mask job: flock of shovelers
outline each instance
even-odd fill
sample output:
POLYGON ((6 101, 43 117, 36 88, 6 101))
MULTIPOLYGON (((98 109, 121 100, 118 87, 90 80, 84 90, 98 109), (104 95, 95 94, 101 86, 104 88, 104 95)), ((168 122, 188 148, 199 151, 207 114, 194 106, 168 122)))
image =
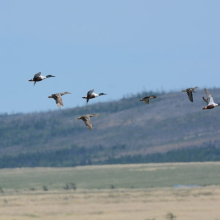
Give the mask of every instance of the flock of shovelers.
MULTIPOLYGON (((206 88, 205 91, 207 98, 203 97, 203 100, 208 104, 202 109, 210 109, 214 108, 220 104, 215 103, 211 94, 206 88)), ((47 98, 53 98, 56 102, 57 106, 61 109, 61 108, 63 105, 63 103, 62 96, 66 94, 72 94, 68 92, 63 92, 65 93, 59 93, 53 94, 47 98)), ((83 115, 77 118, 84 121, 87 128, 90 130, 92 129, 92 124, 90 118, 96 116, 100 115, 98 114, 86 114, 88 115, 83 115)), ((34 85, 38 82, 51 77, 56 77, 51 75, 43 76, 42 77, 41 72, 38 72, 38 73, 34 75, 33 79, 29 80, 34 82, 34 85)), ((87 100, 87 104, 89 101, 89 100, 95 98, 99 96, 106 95, 105 93, 100 93, 98 94, 94 93, 94 89, 87 92, 87 96, 85 97, 81 97, 87 100)), ((189 88, 182 91, 182 92, 186 92, 190 101, 193 102, 193 91, 195 94, 195 89, 198 89, 198 87, 193 87, 195 88, 189 88)), ((149 95, 151 96, 147 96, 140 99, 140 101, 144 101, 147 105, 151 99, 154 99, 158 97, 154 95, 149 95)))

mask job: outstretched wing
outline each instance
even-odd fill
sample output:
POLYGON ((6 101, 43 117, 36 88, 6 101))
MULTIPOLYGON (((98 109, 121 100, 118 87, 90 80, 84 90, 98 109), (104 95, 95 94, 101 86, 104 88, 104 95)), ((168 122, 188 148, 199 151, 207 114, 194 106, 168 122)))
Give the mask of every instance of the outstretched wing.
POLYGON ((62 96, 66 94, 72 94, 68 92, 63 92, 65 93, 60 93, 61 97, 62 96))
POLYGON ((192 91, 187 91, 187 94, 190 101, 193 102, 193 98, 192 91))
POLYGON ((33 78, 38 78, 41 74, 41 72, 39 72, 33 76, 35 77, 33 78))
POLYGON ((214 104, 214 100, 213 97, 210 92, 206 89, 205 90, 206 94, 208 98, 208 105, 214 104))
POLYGON ((59 108, 61 109, 62 105, 63 107, 63 102, 61 96, 58 96, 56 99, 56 103, 59 108))
POLYGON ((147 100, 143 101, 147 104, 149 104, 149 100, 147 100))
POLYGON ((86 127, 90 130, 92 130, 92 124, 90 118, 91 117, 85 116, 83 119, 83 120, 85 123, 86 127))
POLYGON ((208 99, 204 97, 202 97, 204 101, 208 104, 208 99))
POLYGON ((100 115, 96 113, 95 114, 91 114, 88 116, 93 117, 98 116, 100 115))
POLYGON ((89 91, 88 90, 87 96, 91 95, 94 91, 94 89, 93 89, 89 91))
POLYGON ((86 96, 87 102, 87 104, 89 100, 89 96, 94 92, 94 89, 91 90, 87 92, 87 98, 86 96))

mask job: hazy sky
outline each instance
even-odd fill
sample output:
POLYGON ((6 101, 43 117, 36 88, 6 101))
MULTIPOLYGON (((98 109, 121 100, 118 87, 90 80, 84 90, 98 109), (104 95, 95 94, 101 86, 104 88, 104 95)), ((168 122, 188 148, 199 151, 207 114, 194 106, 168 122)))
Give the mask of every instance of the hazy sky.
POLYGON ((66 0, 39 0, 35 1, 23 0, 2 0, 0 10, 0 46, 1 82, 0 91, 2 95, 2 102, 0 112, 29 112, 59 109, 53 100, 47 98, 53 93, 68 91, 73 94, 63 96, 64 108, 86 105, 81 97, 86 95, 88 90, 93 89, 98 93, 103 92, 108 94, 90 102, 116 100, 127 94, 140 92, 144 89, 149 90, 181 90, 190 86, 209 87, 220 87, 220 31, 219 27, 220 19, 220 1, 206 0, 187 0, 181 1, 171 0, 167 1, 161 0, 86 0, 82 1, 66 0), (53 74, 56 78, 50 78, 38 83, 34 86, 29 80, 39 71, 44 75, 53 74))

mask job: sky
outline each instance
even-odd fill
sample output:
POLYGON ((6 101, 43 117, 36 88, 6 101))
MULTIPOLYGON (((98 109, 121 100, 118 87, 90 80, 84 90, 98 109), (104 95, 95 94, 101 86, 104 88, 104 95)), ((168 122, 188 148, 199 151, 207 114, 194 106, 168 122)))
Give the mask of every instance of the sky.
POLYGON ((0 54, 1 82, 0 91, 2 95, 2 103, 0 109, 0 113, 27 113, 51 110, 58 110, 54 100, 48 98, 50 94, 68 91, 73 94, 63 96, 64 105, 63 109, 86 105, 86 101, 82 97, 86 95, 89 90, 94 89, 96 93, 106 92, 107 96, 102 96, 90 101, 91 103, 110 101, 119 99, 126 95, 135 94, 144 90, 162 91, 180 91, 185 88, 198 86, 202 88, 220 87, 220 30, 219 26, 220 20, 220 1, 194 0, 177 1, 173 0, 166 1, 162 0, 82 0, 39 0, 35 1, 23 0, 2 0, 0 10, 0 54), (29 82, 37 72, 41 72, 45 76, 50 74, 56 76, 37 83, 34 87, 33 82, 29 82))

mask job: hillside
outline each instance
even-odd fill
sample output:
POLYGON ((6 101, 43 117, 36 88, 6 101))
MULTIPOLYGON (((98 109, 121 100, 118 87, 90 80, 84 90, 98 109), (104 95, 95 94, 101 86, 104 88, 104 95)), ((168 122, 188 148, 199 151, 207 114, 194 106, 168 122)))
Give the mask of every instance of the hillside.
MULTIPOLYGON (((205 111, 201 109, 206 104, 201 97, 205 95, 204 90, 198 90, 194 95, 194 103, 190 102, 186 94, 181 92, 167 93, 144 92, 133 96, 116 101, 92 104, 92 99, 89 104, 82 107, 46 112, 28 114, 6 115, 0 115, 0 159, 6 159, 14 157, 27 155, 30 159, 32 154, 36 157, 41 157, 41 154, 53 155, 65 155, 74 154, 78 158, 86 156, 83 160, 87 163, 94 161, 102 161, 112 158, 117 158, 138 155, 147 155, 179 149, 212 146, 218 148, 220 142, 220 138, 219 134, 220 130, 220 108, 205 111), (92 118, 93 130, 89 131, 81 120, 77 120, 78 116, 90 113, 100 113, 99 117, 92 118), (149 106, 138 100, 147 94, 154 94, 158 96, 158 99, 152 100, 149 106)), ((216 102, 220 101, 220 89, 210 89, 216 102)), ((57 166, 56 161, 52 166, 57 166)), ((33 163, 30 160, 27 165, 33 163)), ((53 162, 53 157, 49 159, 53 162)))

